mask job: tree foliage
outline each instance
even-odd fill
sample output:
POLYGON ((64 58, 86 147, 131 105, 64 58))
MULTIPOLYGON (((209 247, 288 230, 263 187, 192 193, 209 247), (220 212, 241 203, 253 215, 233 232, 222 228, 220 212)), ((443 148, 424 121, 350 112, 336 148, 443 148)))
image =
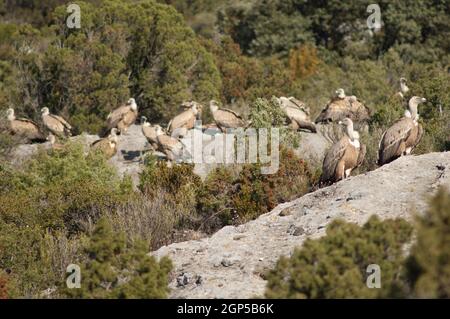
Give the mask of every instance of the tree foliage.
POLYGON ((212 98, 217 98, 221 87, 220 76, 209 53, 201 46, 192 30, 186 26, 182 16, 171 7, 148 0, 137 2, 126 2, 114 0, 105 0, 96 5, 85 2, 79 2, 82 14, 82 29, 68 29, 65 22, 67 17, 66 6, 57 7, 52 15, 53 19, 49 27, 38 29, 26 25, 20 26, 14 31, 3 32, 11 52, 7 67, 13 67, 9 72, 19 79, 11 84, 11 91, 6 98, 8 103, 31 116, 36 118, 40 108, 46 106, 53 112, 65 115, 74 124, 78 131, 98 131, 109 112, 132 96, 136 98, 142 114, 153 120, 166 120, 176 112, 182 100, 193 99, 203 102, 212 98))
POLYGON ((124 235, 115 233, 107 220, 103 217, 98 223, 85 249, 88 259, 81 268, 82 280, 80 289, 65 289, 68 296, 76 298, 93 299, 121 298, 132 299, 145 299, 166 298, 169 291, 167 286, 168 282, 168 274, 172 268, 171 261, 167 258, 163 258, 159 261, 147 255, 146 245, 142 243, 127 244, 124 235))
POLYGON ((441 298, 448 299, 450 296, 450 226, 449 222, 450 218, 450 193, 442 187, 431 201, 427 213, 418 217, 417 234, 417 242, 411 251, 411 255, 407 264, 408 275, 411 283, 411 293, 413 297, 424 298, 441 298))

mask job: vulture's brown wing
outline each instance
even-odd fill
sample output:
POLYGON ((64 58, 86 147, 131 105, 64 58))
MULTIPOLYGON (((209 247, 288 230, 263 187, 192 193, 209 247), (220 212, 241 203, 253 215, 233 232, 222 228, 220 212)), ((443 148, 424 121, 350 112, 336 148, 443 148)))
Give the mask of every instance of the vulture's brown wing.
POLYGON ((219 126, 234 128, 235 127, 244 127, 245 123, 241 116, 237 113, 231 110, 227 109, 221 109, 217 111, 216 112, 215 119, 219 126))
POLYGON ((422 126, 419 122, 418 127, 418 133, 417 138, 415 144, 412 149, 411 152, 415 149, 422 139, 424 134, 424 131, 422 126))
POLYGON ((236 112, 236 111, 230 109, 224 108, 222 108, 218 111, 222 111, 231 113, 235 116, 240 119, 242 119, 241 115, 236 112))
POLYGON ((92 147, 98 147, 107 140, 107 138, 104 138, 97 140, 92 143, 91 146, 92 147))
POLYGON ((379 146, 379 152, 378 161, 380 165, 385 164, 400 156, 398 148, 402 142, 407 140, 412 130, 412 125, 414 125, 411 119, 404 117, 394 123, 391 127, 386 130, 381 139, 379 146))
POLYGON ((195 117, 190 109, 187 110, 174 117, 171 121, 169 125, 169 130, 172 131, 176 129, 184 127, 188 128, 192 128, 194 126, 195 118, 195 117))
POLYGON ((330 121, 335 122, 344 118, 349 115, 349 105, 346 99, 334 98, 327 105, 322 111, 320 115, 318 117, 315 122, 317 123, 322 122, 326 122, 330 121))
POLYGON ((360 147, 358 156, 356 168, 362 165, 366 155, 367 149, 365 144, 360 143, 360 147))
POLYGON ((28 119, 22 118, 13 121, 10 128, 14 135, 15 134, 24 137, 30 140, 36 140, 43 141, 46 139, 45 138, 40 129, 38 125, 33 121, 28 119))
POLYGON ((19 118, 15 120, 18 121, 19 121, 33 125, 38 128, 38 124, 35 122, 29 119, 23 118, 19 118))
POLYGON ((54 117, 50 115, 45 115, 47 116, 43 116, 43 121, 46 127, 51 131, 55 133, 63 133, 65 129, 65 127, 63 123, 62 123, 54 117))
POLYGON ((143 126, 142 129, 142 131, 144 135, 149 141, 153 143, 157 142, 157 136, 155 128, 151 126, 143 126))
POLYGON ((157 138, 159 143, 163 149, 168 150, 172 150, 177 147, 179 147, 180 142, 178 140, 167 135, 159 135, 157 138))
POLYGON ((122 120, 122 121, 127 127, 135 123, 135 122, 137 118, 137 113, 133 111, 131 109, 123 115, 122 120))
POLYGON ((366 121, 370 119, 371 114, 371 110, 362 102, 357 99, 353 100, 352 99, 351 97, 346 97, 347 102, 348 101, 350 108, 350 112, 353 114, 352 119, 354 121, 366 121))
POLYGON ((297 108, 304 112, 308 115, 310 115, 305 103, 299 100, 294 97, 290 97, 289 100, 291 102, 292 106, 297 108))
POLYGON ((349 144, 349 141, 347 137, 342 137, 339 141, 332 145, 332 146, 327 152, 323 162, 323 167, 321 181, 326 182, 330 181, 334 179, 336 167, 339 161, 344 155, 346 149, 349 144))
POLYGON ((63 124, 66 128, 66 129, 71 130, 72 128, 70 124, 63 118, 61 116, 55 115, 49 115, 52 117, 63 124))
POLYGON ((123 118, 126 113, 131 110, 130 106, 124 105, 121 106, 110 113, 107 118, 108 130, 113 129, 111 128, 117 127, 117 125, 123 118))

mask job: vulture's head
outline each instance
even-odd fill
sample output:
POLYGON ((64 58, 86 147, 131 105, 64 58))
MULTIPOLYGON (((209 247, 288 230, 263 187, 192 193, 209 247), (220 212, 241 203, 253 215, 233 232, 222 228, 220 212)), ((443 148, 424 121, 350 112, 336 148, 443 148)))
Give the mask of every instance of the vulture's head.
POLYGON ((281 98, 277 98, 277 100, 279 104, 280 108, 284 109, 285 107, 286 109, 287 105, 289 105, 290 102, 288 98, 284 97, 279 97, 281 98))
POLYGON ((182 101, 181 107, 184 109, 191 109, 195 103, 196 102, 190 101, 184 101, 183 103, 182 101))
POLYGON ((408 106, 413 107, 417 108, 419 104, 424 103, 427 101, 425 98, 416 96, 414 96, 410 99, 409 104, 410 105, 408 106))
POLYGON ((216 112, 219 108, 218 102, 214 100, 211 100, 209 104, 210 110, 212 113, 216 112))
POLYGON ((110 134, 114 136, 117 136, 118 134, 118 129, 116 128, 112 128, 110 134))
POLYGON ((41 109, 41 111, 42 115, 47 116, 45 115, 49 115, 50 111, 49 113, 49 108, 47 107, 45 107, 41 109))
POLYGON ((147 120, 147 117, 143 116, 141 116, 140 121, 141 125, 146 126, 148 126, 145 124, 149 124, 147 120))
POLYGON ((118 141, 118 129, 116 128, 112 128, 109 136, 108 137, 109 141, 112 142, 116 143, 117 145, 118 141))
POLYGON ((346 118, 338 122, 338 124, 346 126, 346 127, 352 125, 353 123, 351 119, 350 118, 346 118))
POLYGON ((53 145, 54 143, 55 145, 56 139, 56 137, 51 133, 50 132, 46 139, 48 141, 53 145))
POLYGON ((165 134, 161 126, 159 125, 155 125, 156 135, 158 136, 163 135, 165 134))
POLYGON ((341 99, 344 99, 346 97, 344 89, 340 88, 339 89, 335 91, 337 97, 341 99))
POLYGON ((407 79, 403 77, 401 77, 400 80, 400 84, 406 84, 407 83, 407 79))
POLYGON ((13 121, 15 119, 14 110, 15 109, 9 108, 8 108, 6 112, 6 116, 9 121, 13 121))
POLYGON ((198 115, 202 110, 202 106, 199 104, 194 102, 192 106, 191 105, 191 110, 192 110, 194 115, 198 115))
POLYGON ((132 110, 135 111, 137 111, 137 106, 136 102, 134 98, 130 98, 127 103, 127 105, 130 105, 132 110))

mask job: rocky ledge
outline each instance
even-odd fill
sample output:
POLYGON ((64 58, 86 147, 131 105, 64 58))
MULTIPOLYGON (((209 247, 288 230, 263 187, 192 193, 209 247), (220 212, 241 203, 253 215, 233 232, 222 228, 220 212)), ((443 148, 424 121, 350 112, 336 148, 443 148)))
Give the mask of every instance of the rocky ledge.
POLYGON ((281 204, 272 211, 251 222, 235 227, 229 225, 208 238, 178 243, 163 247, 152 254, 158 257, 167 255, 175 262, 170 285, 172 298, 249 298, 263 295, 266 283, 262 276, 266 270, 272 268, 279 257, 283 255, 290 255, 296 247, 301 245, 306 238, 316 238, 324 235, 327 225, 333 220, 338 218, 351 222, 362 224, 372 215, 377 215, 382 219, 399 217, 411 220, 415 212, 423 212, 427 205, 427 199, 441 184, 450 187, 450 152, 405 157, 371 172, 348 179, 306 195, 292 202, 281 204))

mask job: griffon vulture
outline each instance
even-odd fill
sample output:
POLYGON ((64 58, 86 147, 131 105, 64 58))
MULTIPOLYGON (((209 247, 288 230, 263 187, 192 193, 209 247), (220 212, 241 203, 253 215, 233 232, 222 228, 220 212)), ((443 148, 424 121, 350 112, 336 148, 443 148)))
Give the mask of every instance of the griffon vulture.
POLYGON ((331 100, 322 111, 314 123, 325 123, 342 121, 346 118, 350 118, 354 122, 364 122, 370 120, 370 110, 354 96, 346 96, 345 91, 341 88, 336 91, 336 97, 331 100))
POLYGON ((202 105, 196 102, 192 101, 190 102, 183 102, 182 107, 186 110, 181 113, 173 118, 170 122, 168 126, 168 131, 174 135, 180 136, 184 136, 187 130, 194 128, 195 121, 200 119, 202 109, 202 105))
POLYGON ((71 136, 71 131, 72 127, 71 126, 68 122, 58 115, 50 114, 49 109, 45 107, 41 109, 42 116, 42 120, 46 128, 53 134, 59 137, 67 137, 71 136))
POLYGON ((91 150, 98 150, 104 154, 107 159, 109 159, 113 157, 117 152, 118 137, 117 136, 117 128, 112 128, 110 133, 109 136, 98 140, 91 144, 91 150))
POLYGON ((354 130, 352 121, 349 117, 338 123, 346 126, 346 135, 344 136, 330 148, 327 152, 323 162, 323 172, 321 178, 321 183, 323 184, 334 183, 350 176, 351 172, 362 164, 366 153, 366 149, 365 145, 360 143, 359 138, 359 133, 354 130))
POLYGON ((158 146, 158 149, 162 151, 166 156, 169 161, 174 161, 182 155, 183 145, 179 140, 175 138, 165 134, 160 125, 156 125, 156 130, 158 146))
POLYGON ((130 98, 127 102, 127 104, 121 106, 116 109, 109 114, 107 118, 107 130, 109 131, 113 128, 117 128, 119 133, 125 133, 131 125, 135 123, 138 113, 138 107, 136 103, 134 98, 130 98))
POLYGON ((158 148, 158 143, 157 139, 156 126, 152 126, 147 120, 146 116, 142 116, 141 119, 142 132, 153 149, 153 150, 157 150, 158 148))
POLYGON ((28 119, 22 118, 16 119, 14 109, 10 108, 6 112, 9 128, 11 134, 17 136, 22 139, 28 143, 39 142, 45 142, 46 138, 36 123, 28 119))
POLYGON ((228 109, 220 108, 216 101, 212 100, 210 103, 210 110, 213 116, 215 122, 221 131, 224 131, 229 128, 238 128, 242 127, 244 128, 248 126, 248 124, 239 114, 234 111, 228 109))
POLYGON ((315 133, 317 132, 315 125, 310 118, 310 111, 308 107, 302 102, 298 100, 293 97, 285 98, 287 97, 279 97, 278 100, 280 107, 285 113, 288 118, 289 118, 291 127, 295 130, 301 129, 305 129, 315 133))
POLYGON ((414 96, 409 100, 408 107, 409 108, 405 113, 404 117, 398 120, 389 128, 383 134, 379 145, 378 160, 378 165, 383 165, 389 163, 402 156, 410 154, 419 143, 423 135, 423 128, 418 122, 419 115, 418 114, 418 105, 427 102, 425 98, 414 96))

